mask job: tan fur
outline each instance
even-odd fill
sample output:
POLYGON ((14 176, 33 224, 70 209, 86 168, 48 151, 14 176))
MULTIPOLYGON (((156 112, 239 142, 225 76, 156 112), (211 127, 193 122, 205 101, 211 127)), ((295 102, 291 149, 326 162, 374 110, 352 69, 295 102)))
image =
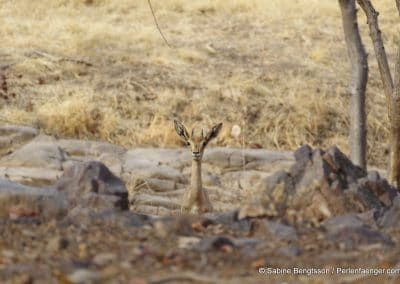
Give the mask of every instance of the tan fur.
POLYGON ((193 129, 190 135, 185 126, 179 121, 175 120, 175 129, 182 140, 190 146, 192 154, 192 167, 190 187, 186 190, 183 196, 181 208, 181 213, 200 213, 211 212, 213 211, 213 207, 208 195, 207 189, 203 188, 202 184, 201 169, 201 164, 204 151, 209 141, 216 137, 222 127, 222 123, 215 125, 205 136, 203 130, 199 133, 195 133, 193 129))

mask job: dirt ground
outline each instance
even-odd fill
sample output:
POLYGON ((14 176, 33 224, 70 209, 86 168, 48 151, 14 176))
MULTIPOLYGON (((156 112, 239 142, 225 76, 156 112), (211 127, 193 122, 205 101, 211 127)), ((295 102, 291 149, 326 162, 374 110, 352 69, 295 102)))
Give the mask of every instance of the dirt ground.
MULTIPOLYGON (((179 118, 189 125, 199 125, 207 127, 219 121, 225 123, 224 132, 219 139, 218 145, 293 150, 304 143, 322 147, 337 145, 346 152, 349 120, 348 111, 349 97, 347 89, 350 73, 350 68, 342 32, 339 7, 335 1, 323 0, 277 1, 189 1, 176 0, 154 1, 153 6, 160 27, 171 46, 163 41, 155 25, 147 1, 108 1, 104 0, 74 1, 59 0, 48 3, 41 1, 3 1, 0 10, 1 37, 0 62, 1 71, 0 114, 1 121, 39 126, 43 132, 53 135, 104 140, 129 147, 141 145, 168 147, 181 145, 173 131, 172 118, 179 118)), ((368 132, 368 151, 369 163, 376 166, 386 165, 388 128, 384 96, 364 15, 359 11, 359 20, 364 42, 369 55, 370 77, 367 94, 368 132)), ((393 1, 383 0, 375 3, 380 13, 380 21, 387 52, 391 63, 395 53, 399 26, 393 1)))
POLYGON ((112 222, 97 222, 82 226, 82 224, 58 224, 54 222, 39 225, 35 224, 2 224, 1 241, 0 245, 8 249, 2 251, 0 280, 4 283, 130 283, 134 284, 157 283, 283 283, 356 283, 396 283, 399 274, 398 260, 400 253, 398 248, 385 248, 379 245, 361 246, 352 250, 346 249, 328 241, 321 241, 322 231, 315 229, 311 232, 304 229, 299 240, 288 245, 286 241, 266 241, 254 246, 232 247, 230 243, 224 243, 224 238, 248 240, 250 236, 240 231, 233 231, 225 227, 210 225, 204 228, 201 219, 192 217, 167 224, 172 228, 154 230, 147 226, 135 228, 122 226, 112 222), (192 238, 217 238, 222 238, 208 249, 190 250, 185 249, 182 244, 192 238), (376 269, 376 275, 359 273, 346 273, 336 272, 339 268, 347 269, 351 268, 376 269), (380 273, 378 269, 384 271, 389 268, 398 270, 392 274, 380 273), (309 269, 328 269, 327 273, 313 272, 309 269), (302 248, 300 255, 292 254, 298 246, 302 248), (291 269, 291 272, 279 272, 275 269, 291 269), (259 268, 265 268, 267 272, 260 273, 259 268), (79 270, 82 275, 76 276, 79 270))

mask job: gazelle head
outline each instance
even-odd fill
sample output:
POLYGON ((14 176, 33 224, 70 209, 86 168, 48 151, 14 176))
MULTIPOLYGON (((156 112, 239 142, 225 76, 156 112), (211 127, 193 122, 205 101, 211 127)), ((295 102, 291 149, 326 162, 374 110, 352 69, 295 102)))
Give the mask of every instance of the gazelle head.
POLYGON ((201 161, 205 148, 211 139, 216 138, 219 133, 222 127, 222 123, 219 123, 212 127, 210 131, 206 135, 202 129, 199 135, 197 132, 196 134, 193 128, 190 135, 185 126, 180 122, 178 120, 174 120, 175 125, 175 129, 177 133, 184 142, 191 148, 192 156, 192 160, 201 161))

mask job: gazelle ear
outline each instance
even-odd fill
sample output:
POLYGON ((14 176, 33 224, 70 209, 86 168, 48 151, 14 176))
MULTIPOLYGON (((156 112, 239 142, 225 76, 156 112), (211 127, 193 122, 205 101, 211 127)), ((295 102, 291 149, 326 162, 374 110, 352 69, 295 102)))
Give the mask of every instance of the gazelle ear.
POLYGON ((189 134, 185 126, 179 121, 175 119, 174 121, 175 129, 177 133, 184 142, 188 142, 189 138, 189 134))
POLYGON ((219 123, 217 124, 211 128, 211 129, 207 134, 205 138, 205 145, 207 145, 209 141, 217 137, 223 125, 223 123, 219 123))

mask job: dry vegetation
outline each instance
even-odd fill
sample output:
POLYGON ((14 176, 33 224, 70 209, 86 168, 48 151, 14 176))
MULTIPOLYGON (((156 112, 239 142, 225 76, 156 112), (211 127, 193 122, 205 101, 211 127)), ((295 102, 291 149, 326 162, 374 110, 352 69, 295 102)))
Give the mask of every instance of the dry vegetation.
MULTIPOLYGON (((61 136, 106 140, 126 146, 147 145, 170 147, 180 143, 173 130, 172 118, 178 117, 189 125, 199 123, 207 125, 217 121, 224 121, 224 132, 216 143, 220 145, 242 146, 244 140, 246 147, 259 145, 271 149, 294 149, 304 143, 319 146, 337 145, 347 152, 348 110, 349 97, 347 90, 350 71, 341 25, 340 11, 336 0, 253 0, 219 1, 152 0, 160 26, 173 48, 167 48, 155 26, 146 0, 96 0, 10 1, 0 0, 0 7, 0 86, 0 115, 1 121, 39 126, 46 133, 61 136), (242 128, 241 137, 233 136, 230 131, 235 124, 242 128)), ((359 13, 364 42, 369 53, 370 75, 367 98, 369 163, 382 166, 386 160, 388 128, 384 96, 371 46, 364 15, 359 13)), ((380 21, 389 57, 393 58, 399 33, 398 18, 393 0, 374 1, 381 14, 380 21)))

